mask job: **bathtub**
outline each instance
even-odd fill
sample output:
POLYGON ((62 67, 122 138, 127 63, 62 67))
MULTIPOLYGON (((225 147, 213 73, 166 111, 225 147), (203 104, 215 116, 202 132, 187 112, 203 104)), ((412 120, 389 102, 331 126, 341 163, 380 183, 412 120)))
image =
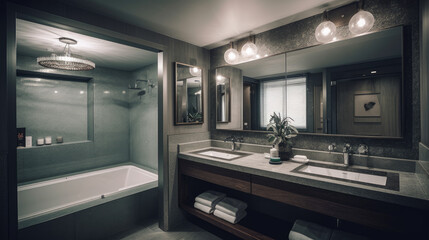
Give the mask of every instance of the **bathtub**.
POLYGON ((158 175, 132 165, 124 165, 115 167, 63 177, 45 181, 18 186, 18 228, 21 229, 58 218, 89 208, 151 189, 156 188, 158 184, 158 175))

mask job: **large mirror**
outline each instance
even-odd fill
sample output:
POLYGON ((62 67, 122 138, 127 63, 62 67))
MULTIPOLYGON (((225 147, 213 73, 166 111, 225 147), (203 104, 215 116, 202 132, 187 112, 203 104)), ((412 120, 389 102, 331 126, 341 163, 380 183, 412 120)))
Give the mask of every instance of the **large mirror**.
MULTIPOLYGON (((289 116, 294 119, 294 124, 301 133, 352 135, 395 138, 402 137, 403 112, 402 107, 402 69, 403 35, 402 26, 391 29, 359 36, 344 40, 316 46, 228 67, 219 68, 234 69, 242 79, 235 80, 231 76, 231 82, 237 81, 241 83, 240 89, 235 90, 231 84, 231 92, 241 91, 241 100, 231 102, 232 107, 239 106, 242 110, 242 116, 230 120, 239 122, 226 129, 241 130, 265 130, 270 116, 273 112, 279 112, 284 116, 289 116)), ((217 124, 218 129, 225 127, 217 124)))
POLYGON ((175 125, 190 124, 202 124, 204 116, 203 115, 203 101, 202 72, 201 68, 194 66, 177 62, 175 64, 176 73, 175 84, 175 125))

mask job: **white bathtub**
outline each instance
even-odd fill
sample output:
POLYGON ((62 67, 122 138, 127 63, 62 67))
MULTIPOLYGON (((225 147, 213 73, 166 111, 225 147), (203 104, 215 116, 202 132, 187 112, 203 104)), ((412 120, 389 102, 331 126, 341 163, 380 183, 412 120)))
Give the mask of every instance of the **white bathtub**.
POLYGON ((18 223, 19 229, 50 220, 84 209, 110 201, 143 191, 157 187, 158 183, 158 176, 155 174, 132 165, 125 165, 107 169, 99 170, 45 181, 24 185, 18 187, 18 223))

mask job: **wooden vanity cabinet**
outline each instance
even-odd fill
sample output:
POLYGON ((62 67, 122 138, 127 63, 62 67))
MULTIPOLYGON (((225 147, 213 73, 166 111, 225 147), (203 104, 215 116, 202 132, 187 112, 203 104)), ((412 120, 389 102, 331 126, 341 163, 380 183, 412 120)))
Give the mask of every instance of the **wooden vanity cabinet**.
POLYGON ((242 192, 323 214, 332 217, 392 233, 396 233, 400 236, 406 236, 410 239, 429 239, 429 212, 412 208, 352 195, 288 182, 249 174, 179 159, 179 204, 182 209, 191 214, 215 225, 244 239, 273 239, 238 224, 230 224, 213 216, 201 212, 193 208, 190 203, 193 199, 189 195, 189 187, 193 179, 197 179, 242 192))

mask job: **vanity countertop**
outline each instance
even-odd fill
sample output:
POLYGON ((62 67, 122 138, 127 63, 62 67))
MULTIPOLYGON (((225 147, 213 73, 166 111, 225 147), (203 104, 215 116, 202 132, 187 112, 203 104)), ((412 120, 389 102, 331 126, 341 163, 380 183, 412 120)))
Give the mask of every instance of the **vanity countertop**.
MULTIPOLYGON (((286 161, 278 165, 269 164, 269 159, 265 158, 263 153, 256 153, 240 151, 249 155, 231 161, 227 161, 194 153, 196 150, 179 152, 178 157, 190 161, 209 165, 260 176, 318 188, 367 198, 396 204, 409 207, 429 210, 429 185, 420 181, 416 173, 396 171, 381 169, 353 166, 355 168, 375 170, 395 173, 399 173, 399 191, 391 190, 383 188, 338 180, 292 172, 296 168, 303 164, 301 163, 286 161)), ((327 164, 327 162, 314 160, 310 159, 310 162, 327 164)), ((333 163, 328 163, 331 165, 340 165, 333 163)), ((213 146, 209 149, 215 149, 213 146)), ((222 148, 217 149, 222 150, 222 148)))

